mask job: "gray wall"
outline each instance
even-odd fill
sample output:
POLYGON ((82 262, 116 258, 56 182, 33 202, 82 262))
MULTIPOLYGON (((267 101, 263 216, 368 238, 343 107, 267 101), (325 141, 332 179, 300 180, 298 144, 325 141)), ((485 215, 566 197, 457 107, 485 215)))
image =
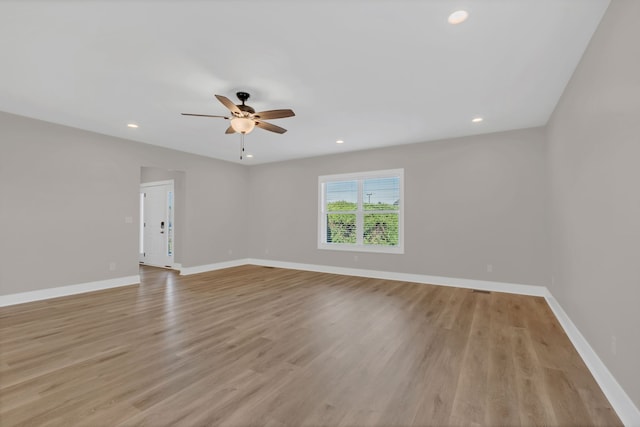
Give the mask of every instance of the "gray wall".
POLYGON ((549 161, 552 202, 553 257, 552 270, 555 284, 552 291, 570 317, 636 404, 640 408, 640 161, 640 24, 640 2, 636 0, 613 0, 564 93, 548 126, 549 161), (617 355, 612 352, 612 336, 617 340, 617 355))
POLYGON ((230 225, 246 223, 247 207, 245 191, 249 172, 239 165, 102 135, 0 112, 0 219, 3 226, 0 248, 0 294, 9 294, 138 274, 139 190, 142 166, 183 171, 185 175, 185 224, 180 233, 184 248, 179 259, 187 267, 246 257, 246 227, 230 225), (117 263, 114 271, 108 270, 111 262, 117 263), (125 217, 132 217, 133 223, 125 223, 125 217))
POLYGON ((544 129, 538 128, 381 149, 261 165, 250 168, 249 204, 251 212, 249 251, 251 257, 283 261, 421 274, 500 281, 514 283, 545 285, 549 282, 546 151, 544 129), (366 171, 394 168, 405 168, 405 254, 400 255, 317 250, 318 175, 366 171), (487 272, 487 264, 493 264, 493 273, 487 272))
POLYGON ((138 230, 138 192, 140 180, 178 176, 178 191, 184 194, 178 231, 177 261, 188 267, 250 257, 306 263, 543 285, 549 283, 544 130, 531 129, 257 166, 251 168, 17 116, 1 112, 0 188, 3 196, 2 221, 8 225, 2 244, 1 295, 137 274, 138 230), (318 175, 405 167, 405 199, 407 232, 404 255, 338 252, 317 250, 317 181, 318 175), (117 264, 116 271, 108 271, 111 261, 117 264), (487 272, 487 264, 493 264, 493 273, 487 272), (132 217, 133 223, 127 224, 124 217, 132 217))

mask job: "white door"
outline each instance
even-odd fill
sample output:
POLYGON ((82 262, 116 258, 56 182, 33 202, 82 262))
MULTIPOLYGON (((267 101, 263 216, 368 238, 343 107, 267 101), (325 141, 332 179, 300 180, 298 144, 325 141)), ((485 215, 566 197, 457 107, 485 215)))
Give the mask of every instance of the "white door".
POLYGON ((141 227, 140 250, 140 262, 148 265, 164 267, 173 267, 174 249, 174 230, 173 226, 174 208, 174 188, 172 181, 141 184, 141 227))

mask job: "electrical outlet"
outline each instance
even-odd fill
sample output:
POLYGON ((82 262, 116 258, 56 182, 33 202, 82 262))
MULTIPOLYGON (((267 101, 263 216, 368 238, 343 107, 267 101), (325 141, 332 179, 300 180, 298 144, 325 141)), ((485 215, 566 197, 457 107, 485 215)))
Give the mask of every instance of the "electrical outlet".
POLYGON ((493 272, 493 265, 491 264, 487 264, 487 272, 491 272, 489 273, 493 272))
POLYGON ((116 263, 114 262, 110 262, 109 265, 109 270, 111 271, 115 271, 116 269, 116 263))
POLYGON ((228 254, 231 255, 232 255, 233 251, 232 249, 228 249, 228 254))
POLYGON ((264 250, 265 254, 269 254, 269 249, 267 248, 265 248, 265 252, 264 250))
POLYGON ((357 263, 358 259, 358 255, 354 255, 354 261, 356 261, 357 263))
POLYGON ((133 217, 129 216, 126 216, 125 219, 125 223, 130 224, 134 223, 133 222, 133 217))

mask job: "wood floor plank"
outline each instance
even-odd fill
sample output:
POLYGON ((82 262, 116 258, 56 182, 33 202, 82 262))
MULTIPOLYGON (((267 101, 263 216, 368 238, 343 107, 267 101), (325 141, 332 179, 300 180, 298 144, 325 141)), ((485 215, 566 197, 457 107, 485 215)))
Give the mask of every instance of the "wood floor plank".
POLYGON ((543 299, 495 292, 483 293, 465 289, 249 265, 182 277, 170 270, 141 267, 142 284, 0 308, 0 426, 190 426, 199 425, 244 426, 442 426, 547 425, 620 426, 620 421, 543 299))
POLYGON ((448 423, 455 425, 482 425, 485 419, 487 388, 489 353, 489 339, 491 298, 489 294, 478 294, 465 348, 452 409, 452 417, 448 423))
POLYGON ((527 330, 523 328, 513 328, 513 342, 515 369, 515 381, 518 394, 518 406, 521 420, 523 425, 556 425, 557 421, 552 407, 550 394, 545 382, 542 369, 537 358, 531 339, 527 330))

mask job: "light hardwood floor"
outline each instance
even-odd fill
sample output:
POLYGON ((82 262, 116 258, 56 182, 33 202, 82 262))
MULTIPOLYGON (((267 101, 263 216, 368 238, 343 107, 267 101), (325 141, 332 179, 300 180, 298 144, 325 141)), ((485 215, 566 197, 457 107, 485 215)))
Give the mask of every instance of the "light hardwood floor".
POLYGON ((481 293, 463 289, 252 266, 182 277, 171 271, 147 267, 141 269, 142 284, 15 306, 0 308, 0 425, 95 426, 135 425, 156 426, 442 426, 498 426, 539 425, 556 426, 622 425, 542 298, 496 293, 481 293))

